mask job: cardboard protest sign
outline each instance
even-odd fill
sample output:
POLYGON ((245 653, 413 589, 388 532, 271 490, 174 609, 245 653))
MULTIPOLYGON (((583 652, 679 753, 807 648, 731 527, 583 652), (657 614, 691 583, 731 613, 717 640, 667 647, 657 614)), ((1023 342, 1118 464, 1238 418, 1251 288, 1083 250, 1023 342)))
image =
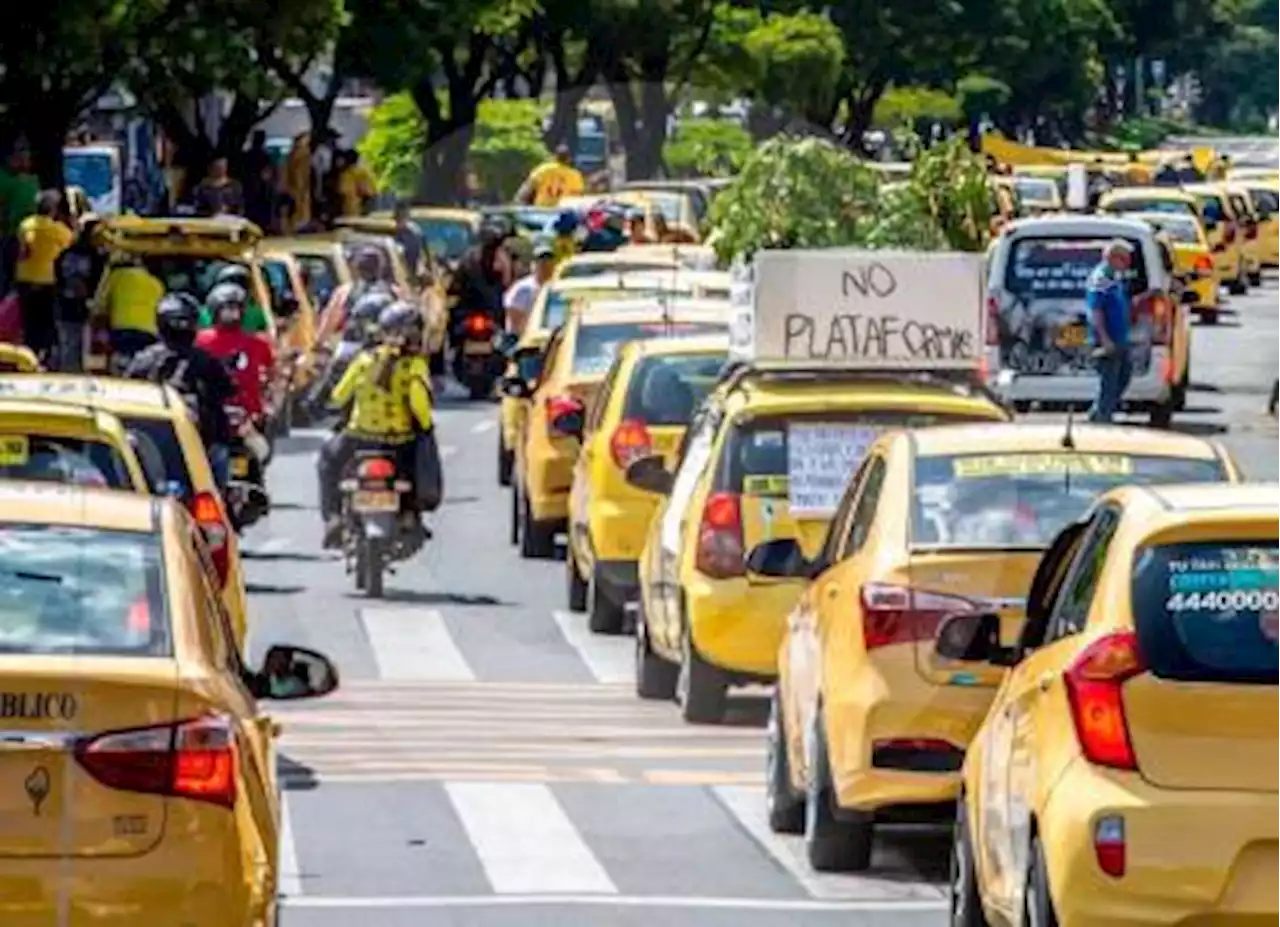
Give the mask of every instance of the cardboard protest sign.
POLYGON ((749 283, 743 270, 733 284, 734 320, 731 326, 731 356, 761 363, 785 362, 799 365, 870 369, 966 369, 978 365, 983 349, 984 300, 983 258, 980 254, 844 250, 832 249, 817 251, 761 251, 756 256, 749 283))

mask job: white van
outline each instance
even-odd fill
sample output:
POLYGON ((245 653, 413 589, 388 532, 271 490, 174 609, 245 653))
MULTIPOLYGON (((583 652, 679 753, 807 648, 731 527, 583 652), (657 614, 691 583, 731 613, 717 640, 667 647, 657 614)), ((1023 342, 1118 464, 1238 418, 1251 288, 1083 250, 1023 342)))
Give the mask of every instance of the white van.
MULTIPOLYGON (((1093 369, 1085 294, 1087 280, 1110 240, 1122 239, 1134 246, 1134 260, 1129 275, 1133 295, 1151 290, 1170 295, 1174 280, 1150 225, 1143 222, 1111 217, 1056 215, 1019 220, 1007 225, 992 247, 988 264, 986 366, 992 381, 1000 384, 1005 397, 1022 410, 1034 402, 1048 408, 1088 407, 1097 396, 1098 379, 1093 369)), ((1133 374, 1121 408, 1149 412, 1154 425, 1167 425, 1172 414, 1183 403, 1183 388, 1172 357, 1175 337, 1185 346, 1190 336, 1188 313, 1178 311, 1169 298, 1159 297, 1134 312, 1131 330, 1133 374)))

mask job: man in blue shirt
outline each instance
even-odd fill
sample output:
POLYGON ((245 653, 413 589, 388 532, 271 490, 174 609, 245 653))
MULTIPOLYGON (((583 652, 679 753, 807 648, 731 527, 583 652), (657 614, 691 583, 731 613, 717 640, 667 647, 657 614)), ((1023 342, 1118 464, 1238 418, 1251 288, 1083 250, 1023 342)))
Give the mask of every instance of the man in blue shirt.
POLYGON ((1118 239, 1109 243, 1104 250, 1102 260, 1089 276, 1086 288, 1086 300, 1094 363, 1099 379, 1099 393, 1088 415, 1090 422, 1111 422, 1130 381, 1132 370, 1129 340, 1131 305, 1127 274, 1133 259, 1133 247, 1126 241, 1118 239))

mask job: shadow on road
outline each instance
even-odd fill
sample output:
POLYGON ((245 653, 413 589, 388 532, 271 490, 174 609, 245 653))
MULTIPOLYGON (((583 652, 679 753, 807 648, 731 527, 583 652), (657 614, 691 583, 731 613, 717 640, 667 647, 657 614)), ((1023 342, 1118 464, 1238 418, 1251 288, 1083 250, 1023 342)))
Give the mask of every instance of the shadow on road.
POLYGON ((312 768, 294 761, 282 754, 278 756, 277 771, 281 790, 313 790, 318 787, 319 783, 312 768))
MULTIPOLYGON (((387 589, 382 600, 391 603, 400 603, 420 605, 451 605, 465 607, 508 607, 515 603, 503 601, 487 594, 473 595, 443 592, 423 592, 408 590, 387 589)), ((365 598, 354 593, 347 596, 349 598, 365 598)))
POLYGON ((334 552, 309 553, 300 551, 294 552, 282 552, 278 551, 264 552, 242 551, 242 559, 259 562, 293 561, 298 562, 333 563, 340 562, 342 558, 340 553, 334 552))
POLYGON ((247 594, 256 595, 265 595, 287 596, 300 594, 306 592, 306 587, 294 585, 288 586, 247 582, 245 588, 247 594))
POLYGON ((1226 425, 1214 423, 1196 422, 1179 422, 1175 421, 1168 430, 1184 434, 1203 437, 1224 434, 1229 430, 1226 425))
POLYGON ((885 825, 877 825, 875 833, 876 845, 868 875, 891 881, 914 882, 922 880, 930 882, 943 882, 948 878, 951 841, 950 828, 946 825, 885 825))

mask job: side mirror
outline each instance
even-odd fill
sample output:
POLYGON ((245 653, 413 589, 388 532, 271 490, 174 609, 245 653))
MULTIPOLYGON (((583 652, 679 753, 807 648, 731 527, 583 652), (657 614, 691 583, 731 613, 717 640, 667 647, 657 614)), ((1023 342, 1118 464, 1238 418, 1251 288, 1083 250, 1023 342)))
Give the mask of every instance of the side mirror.
POLYGON ((503 394, 511 398, 520 399, 526 399, 530 397, 532 392, 527 381, 517 376, 509 376, 503 378, 500 382, 500 389, 503 394))
POLYGON ((960 613, 945 618, 939 626, 934 646, 935 653, 944 659, 967 662, 985 662, 1000 666, 1011 666, 1014 662, 1014 649, 1000 645, 1000 619, 995 613, 960 613))
POLYGON ((666 495, 670 493, 674 480, 674 475, 665 468, 665 464, 662 457, 657 455, 649 455, 632 462, 626 471, 625 479, 631 485, 642 490, 659 495, 666 495))
POLYGON ((811 563, 805 558, 797 541, 792 538, 778 538, 758 545, 751 550, 746 560, 747 573, 774 578, 809 578, 811 563))
POLYGON ((319 652, 289 645, 274 645, 267 651, 261 672, 256 675, 254 695, 260 699, 289 700, 320 697, 329 694, 338 687, 338 672, 331 660, 319 652))

